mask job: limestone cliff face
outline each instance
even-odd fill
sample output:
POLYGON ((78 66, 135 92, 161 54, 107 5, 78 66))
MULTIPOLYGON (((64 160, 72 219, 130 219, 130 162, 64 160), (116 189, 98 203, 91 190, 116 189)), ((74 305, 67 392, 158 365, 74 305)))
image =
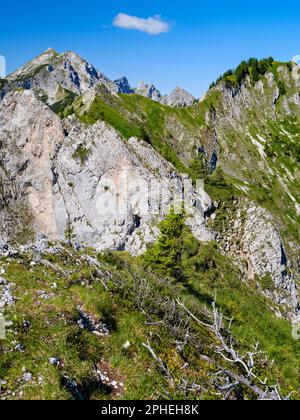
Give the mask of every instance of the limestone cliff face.
POLYGON ((1 152, 1 226, 1 239, 16 241, 25 241, 32 237, 33 231, 44 233, 51 239, 57 238, 57 230, 54 220, 54 207, 51 193, 53 178, 51 163, 57 149, 64 139, 64 133, 59 118, 44 104, 38 101, 31 91, 9 93, 0 104, 0 130, 1 152))
MULTIPOLYGON (((175 89, 168 95, 163 96, 159 90, 152 84, 148 84, 144 82, 140 82, 138 86, 135 90, 135 93, 161 103, 168 106, 173 107, 187 107, 193 105, 197 100, 189 93, 183 89, 179 87, 175 89)), ((127 84, 121 83, 126 87, 123 89, 123 93, 133 93, 128 88, 127 84)), ((119 84, 122 79, 116 82, 119 84)))
POLYGON ((128 88, 126 79, 122 79, 113 83, 74 53, 58 54, 51 49, 11 75, 5 82, 1 81, 0 122, 0 223, 0 238, 2 242, 28 243, 43 235, 53 241, 66 241, 82 243, 99 249, 126 250, 136 255, 145 251, 148 243, 154 242, 159 233, 158 224, 182 195, 188 179, 175 168, 177 158, 188 167, 195 154, 204 155, 211 173, 221 169, 240 196, 233 207, 227 208, 221 216, 227 219, 226 230, 219 231, 211 220, 217 221, 224 208, 213 203, 208 195, 189 186, 187 191, 189 216, 186 222, 197 239, 205 241, 217 239, 224 253, 237 264, 245 281, 256 282, 258 290, 287 308, 288 313, 297 313, 298 297, 296 281, 299 276, 299 220, 300 214, 298 145, 300 136, 297 118, 300 114, 299 87, 289 71, 283 66, 279 67, 277 77, 269 72, 255 85, 248 79, 238 88, 229 87, 222 83, 209 91, 204 101, 190 106, 193 99, 178 91, 173 96, 172 106, 189 106, 185 109, 172 109, 162 104, 162 96, 153 87, 144 85, 140 93, 160 102, 160 104, 145 100, 133 94, 128 102, 117 92, 128 88), (60 117, 52 111, 54 105, 71 97, 72 107, 60 117), (87 113, 92 113, 92 124, 83 122, 87 113), (150 129, 155 133, 153 147, 149 144, 151 139, 150 129), (148 142, 143 141, 131 132, 140 133, 148 142), (285 94, 280 86, 279 80, 284 81, 286 88, 285 94), (160 155, 164 152, 173 164, 160 155), (98 88, 105 85, 104 93, 98 88))
POLYGON ((295 281, 295 277, 291 272, 291 262, 288 258, 283 240, 277 227, 274 219, 271 214, 261 207, 248 200, 242 200, 237 202, 234 210, 231 215, 231 219, 227 226, 222 232, 217 235, 217 240, 226 255, 230 257, 240 269, 243 274, 245 281, 254 283, 261 292, 276 302, 286 307, 287 312, 298 314, 299 302, 297 287, 295 281))
MULTIPOLYGON (((205 113, 205 124, 201 128, 208 149, 214 146, 218 156, 220 166, 229 174, 233 175, 241 181, 247 183, 251 178, 249 172, 264 172, 268 175, 279 168, 276 164, 280 157, 280 150, 276 150, 272 160, 267 159, 268 146, 272 145, 275 136, 286 136, 282 140, 282 145, 286 140, 297 141, 293 136, 298 128, 294 119, 300 114, 300 104, 297 100, 298 96, 299 82, 293 78, 293 72, 288 72, 284 65, 278 67, 276 79, 273 73, 268 73, 258 82, 254 84, 248 77, 240 87, 228 87, 222 82, 206 94, 206 99, 215 97, 215 104, 205 113), (284 94, 280 93, 279 82, 283 84, 286 90, 284 94)), ((287 160, 296 160, 296 152, 294 156, 287 155, 287 160)))
MULTIPOLYGON (((30 238, 43 234, 52 240, 72 240, 92 246, 100 250, 109 249, 124 249, 137 253, 144 251, 148 242, 154 241, 158 233, 157 224, 168 212, 176 191, 181 192, 184 181, 171 165, 160 157, 153 149, 137 139, 133 138, 126 144, 116 131, 102 122, 87 127, 72 117, 62 121, 30 91, 9 93, 0 104, 0 132, 3 185, 10 185, 8 192, 4 188, 3 199, 7 206, 3 206, 0 212, 2 220, 2 240, 10 241, 21 235, 22 231, 14 221, 8 222, 10 209, 18 203, 27 215, 19 214, 20 224, 27 227, 30 238), (147 197, 152 187, 151 204, 147 197), (158 211, 163 203, 165 212, 158 211)), ((212 238, 204 225, 204 220, 199 212, 194 223, 196 231, 206 239, 212 238)))
MULTIPOLYGON (((299 279, 299 268, 297 263, 300 250, 299 226, 300 222, 299 167, 299 121, 300 109, 298 101, 299 79, 296 75, 299 69, 295 63, 290 70, 285 64, 279 64, 274 72, 269 72, 255 84, 247 77, 240 87, 228 86, 223 81, 207 93, 205 101, 214 99, 214 105, 205 113, 205 124, 201 127, 207 155, 212 156, 213 149, 217 159, 216 167, 222 170, 241 195, 251 203, 243 212, 245 217, 242 230, 238 232, 234 229, 224 233, 223 241, 226 252, 230 252, 235 259, 244 261, 243 272, 247 272, 252 279, 254 275, 261 276, 270 274, 274 285, 279 286, 289 285, 290 276, 286 273, 292 273, 292 278, 299 279), (244 244, 239 252, 231 243, 238 240, 244 244)), ((232 225, 240 222, 232 220, 232 225)))

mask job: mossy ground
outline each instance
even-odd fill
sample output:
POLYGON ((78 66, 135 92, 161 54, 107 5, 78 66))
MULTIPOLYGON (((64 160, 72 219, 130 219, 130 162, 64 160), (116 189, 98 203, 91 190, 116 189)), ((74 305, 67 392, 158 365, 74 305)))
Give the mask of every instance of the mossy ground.
POLYGON ((134 399, 183 398, 218 399, 218 394, 211 384, 211 377, 222 362, 212 349, 214 339, 208 330, 198 325, 192 325, 190 333, 195 335, 201 354, 211 359, 211 363, 199 357, 199 349, 187 344, 183 354, 177 350, 176 343, 179 338, 174 333, 170 312, 164 305, 170 300, 177 298, 200 318, 216 295, 218 304, 226 316, 234 318, 233 331, 241 352, 259 339, 262 348, 274 363, 264 371, 263 365, 259 369, 259 373, 280 384, 283 394, 293 390, 296 399, 299 386, 299 360, 300 344, 292 339, 290 322, 278 319, 270 307, 275 305, 258 294, 254 286, 248 286, 241 282, 238 271, 219 253, 217 245, 200 245, 185 231, 183 240, 184 252, 182 258, 183 277, 180 281, 161 279, 152 273, 151 268, 145 269, 143 259, 136 259, 124 253, 97 254, 91 250, 78 253, 69 248, 57 255, 46 254, 42 257, 54 266, 50 267, 44 263, 30 264, 36 257, 27 253, 10 259, 1 258, 0 265, 5 271, 4 277, 15 284, 12 290, 17 302, 5 310, 5 318, 13 322, 13 326, 9 328, 6 340, 0 342, 0 379, 6 381, 1 395, 11 399, 72 399, 72 395, 63 385, 64 374, 75 380, 90 399, 134 399), (108 336, 99 337, 78 327, 79 308, 107 325, 110 331, 108 336), (124 383, 124 387, 116 390, 94 387, 92 373, 95 365, 104 367, 112 379, 116 378, 124 383), (175 384, 172 388, 143 345, 148 339, 175 379, 175 384), (177 389, 182 379, 192 382, 201 383, 208 391, 184 395, 177 389), (107 274, 99 278, 97 270, 82 259, 83 253, 98 258, 102 268, 107 274), (32 373, 32 380, 27 383, 20 381, 24 372, 32 373), (48 360, 54 357, 62 361, 58 367, 51 365, 48 360), (144 288, 138 292, 136 281, 143 278, 144 288), (190 365, 182 370, 187 357, 190 365), (41 290, 48 295, 47 301, 42 297, 41 290), (126 342, 131 342, 128 349, 123 348, 126 342), (29 321, 31 327, 26 327, 23 321, 29 321), (16 349, 18 344, 22 345, 22 351, 16 349), (107 289, 102 285, 105 278, 107 289), (154 322, 149 324, 150 317, 154 322))

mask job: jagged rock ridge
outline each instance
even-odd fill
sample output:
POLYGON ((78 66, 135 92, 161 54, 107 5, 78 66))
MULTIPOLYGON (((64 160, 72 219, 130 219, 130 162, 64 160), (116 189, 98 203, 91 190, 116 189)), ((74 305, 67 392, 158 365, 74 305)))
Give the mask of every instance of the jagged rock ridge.
POLYGON ((152 84, 148 84, 142 81, 143 82, 140 82, 135 90, 135 93, 148 98, 156 101, 160 101, 162 97, 161 92, 152 84))
POLYGON ((134 92, 134 89, 132 89, 127 78, 125 76, 114 81, 115 85, 116 84, 118 91, 118 93, 131 94, 135 93, 134 92))
POLYGON ((133 94, 126 78, 111 82, 73 53, 58 55, 51 49, 1 82, 0 121, 0 272, 0 335, 8 333, 8 339, 1 342, 0 399, 30 398, 87 399, 116 398, 137 396, 157 398, 157 383, 164 383, 164 393, 174 398, 280 399, 282 383, 287 395, 298 383, 298 347, 296 342, 299 323, 299 192, 299 84, 291 74, 296 67, 276 63, 255 83, 247 76, 239 86, 222 81, 211 89, 200 103, 178 88, 171 96, 173 109, 162 104, 164 100, 153 87, 144 85, 142 92, 148 99, 133 94), (173 205, 179 206, 183 191, 188 198, 183 228, 169 212, 173 205), (159 237, 157 244, 138 259, 121 252, 97 252, 104 250, 127 251, 134 255, 141 254, 159 237), (176 261, 176 273, 169 275, 169 261, 176 261), (200 177, 205 178, 205 186, 195 187, 200 177), (170 250, 163 255, 156 255, 158 248, 170 250), (253 344, 261 339, 263 353, 253 344), (292 339, 290 320, 296 324, 292 339), (162 258, 164 270, 156 271, 162 258), (212 314, 207 308, 215 300, 212 314), (149 200, 148 189, 155 187, 149 200), (131 389, 131 383, 142 385, 131 389), (167 222, 159 224, 168 215, 167 222))
MULTIPOLYGON (((155 240, 157 233, 152 215, 143 215, 141 206, 147 199, 148 188, 138 194, 136 189, 152 181, 164 188, 164 200, 171 203, 172 194, 166 182, 171 179, 177 179, 180 186, 184 182, 174 171, 173 167, 142 142, 132 138, 127 145, 115 130, 101 122, 88 128, 71 117, 63 122, 30 91, 9 93, 0 104, 1 126, 0 136, 2 143, 1 160, 7 169, 3 173, 2 183, 7 185, 8 190, 3 198, 7 204, 7 208, 2 209, 2 239, 10 241, 11 230, 16 229, 18 225, 15 220, 10 223, 7 210, 19 203, 29 217, 32 224, 31 235, 44 234, 52 240, 64 240, 71 236, 76 241, 101 249, 126 249, 138 254, 144 250, 147 242, 155 240), (122 188, 126 188, 127 184, 122 186, 122 176, 128 179, 128 194, 125 212, 118 215, 115 210, 117 196, 122 196, 122 188), (105 214, 106 202, 112 206, 112 213, 105 214), (113 180, 116 184, 116 191, 108 190, 113 180), (15 194, 13 200, 7 199, 13 189, 15 194)), ((204 220, 197 218, 197 231, 202 225, 204 238, 210 238, 209 234, 205 233, 204 220)), ((159 200, 160 188, 155 193, 153 200, 159 200)), ((25 223, 21 213, 15 217, 20 219, 20 225, 25 223)), ((21 232, 16 230, 12 235, 15 239, 21 232)), ((156 223, 161 219, 157 216, 156 223)))
MULTIPOLYGON (((165 180, 174 179, 181 190, 185 178, 150 146, 133 135, 126 143, 116 128, 99 120, 89 127, 79 121, 75 115, 60 119, 48 106, 62 101, 71 94, 77 96, 80 105, 85 104, 82 116, 86 114, 99 94, 97 87, 104 85, 110 100, 119 92, 131 89, 126 77, 114 83, 96 71, 92 66, 72 52, 59 55, 50 49, 7 78, 8 87, 0 104, 1 171, 2 195, 3 206, 0 213, 2 241, 34 241, 35 237, 42 234, 52 240, 65 240, 84 243, 100 250, 105 249, 127 250, 135 254, 145 251, 147 244, 155 241, 159 233, 157 226, 162 217, 150 217, 143 214, 137 195, 139 184, 157 181, 163 186, 165 204, 171 204, 173 191, 165 180), (114 207, 109 180, 119 181, 119 177, 125 171, 131 182, 129 190, 129 206, 123 216, 101 213, 108 203, 114 207)), ((259 126, 257 135, 247 130, 250 125, 249 116, 244 110, 251 109, 258 113, 256 122, 268 124, 280 116, 284 118, 292 113, 291 104, 297 106, 296 91, 281 98, 280 91, 273 73, 267 73, 264 79, 254 85, 247 79, 240 88, 229 88, 222 83, 211 90, 204 101, 190 112, 205 111, 203 124, 197 122, 196 131, 204 141, 203 147, 197 146, 197 154, 201 148, 205 158, 210 157, 209 165, 211 173, 221 166, 233 179, 233 183, 246 195, 252 190, 249 178, 253 173, 273 176, 279 168, 269 162, 264 148, 267 140, 262 137, 263 129, 259 126), (250 157, 240 173, 240 163, 244 156, 250 157), (238 148, 228 140, 236 135, 239 140, 238 148), (252 164, 251 173, 244 175, 252 164), (210 101, 208 109, 205 100, 210 101)), ((297 243, 285 243, 265 209, 252 205, 248 220, 241 232, 221 233, 219 240, 226 254, 233 252, 238 265, 245 274, 244 262, 247 261, 246 277, 251 280, 255 276, 269 276, 279 291, 287 291, 287 297, 279 293, 276 299, 295 308, 298 299, 294 279, 296 264, 290 262, 291 249, 299 249, 297 243), (237 235, 243 239, 243 251, 240 256, 233 244, 237 235), (259 232, 263 227, 260 219, 267 220, 268 238, 259 232), (287 269, 292 271, 293 275, 286 276, 287 269)), ((194 98, 178 88, 166 100, 154 86, 142 83, 136 92, 151 99, 178 106, 192 105, 194 98)), ((163 118, 172 141, 179 143, 188 163, 191 146, 182 135, 186 127, 186 121, 180 126, 171 113, 163 118)), ((206 226, 205 215, 196 212, 187 222, 198 240, 211 240, 216 236, 206 226)), ((278 172, 280 184, 292 202, 296 212, 298 199, 294 184, 297 178, 297 172, 283 174, 278 172)), ((192 206, 199 200, 205 209, 211 212, 212 200, 198 196, 193 189, 190 194, 192 206)), ((292 90, 293 84, 282 66, 279 70, 292 90)), ((117 194, 122 196, 123 187, 118 184, 117 194)), ((106 115, 101 110, 99 118, 106 115)))
POLYGON ((116 85, 105 76, 97 71, 93 66, 73 52, 68 52, 61 54, 56 53, 54 50, 50 49, 22 67, 18 70, 7 77, 10 90, 18 88, 34 90, 38 96, 48 104, 52 105, 63 100, 71 93, 75 95, 82 95, 99 84, 103 84, 112 92, 116 91, 116 85))
POLYGON ((180 107, 190 106, 194 104, 196 100, 193 96, 183 89, 178 87, 176 89, 162 99, 162 103, 167 105, 170 106, 182 106, 180 107))

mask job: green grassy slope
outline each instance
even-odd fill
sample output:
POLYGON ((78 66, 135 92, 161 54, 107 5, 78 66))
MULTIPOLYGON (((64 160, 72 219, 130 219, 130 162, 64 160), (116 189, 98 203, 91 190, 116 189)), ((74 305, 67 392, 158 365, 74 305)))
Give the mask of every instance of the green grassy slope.
POLYGON ((142 138, 149 143, 181 172, 196 178, 210 175, 210 160, 214 151, 218 156, 218 165, 230 183, 240 190, 240 193, 247 196, 273 213, 287 242, 300 243, 298 226, 300 222, 299 163, 300 109, 294 102, 294 98, 299 90, 293 77, 292 63, 278 63, 270 59, 259 61, 252 59, 238 67, 232 74, 221 77, 216 85, 209 91, 204 100, 190 107, 184 108, 171 108, 138 95, 111 95, 102 85, 98 89, 97 96, 90 106, 86 106, 80 97, 68 107, 56 107, 62 117, 74 112, 85 124, 93 124, 99 120, 105 121, 119 131, 125 140, 133 136, 142 138), (234 86, 227 83, 228 78, 236 78, 234 86), (243 97, 248 98, 246 104, 239 100, 243 97), (272 82, 268 80, 270 73, 273 78, 272 82), (256 84, 259 81, 262 85, 259 89, 256 84))
MULTIPOLYGON (((145 257, 135 258, 123 253, 111 253, 97 254, 91 250, 76 252, 70 248, 65 248, 58 253, 45 253, 39 261, 34 254, 19 254, 12 258, 1 258, 0 267, 5 270, 5 278, 14 284, 11 291, 16 302, 5 310, 5 317, 14 323, 8 330, 7 339, 0 342, 0 378, 3 382, 0 398, 17 399, 73 399, 79 398, 66 383, 66 379, 75 381, 84 399, 138 399, 181 398, 220 399, 221 395, 214 385, 214 374, 221 369, 230 369, 241 375, 242 369, 224 361, 214 349, 218 344, 210 330, 194 321, 175 301, 181 302, 200 320, 209 323, 208 310, 215 297, 219 308, 229 318, 233 318, 232 331, 235 338, 234 345, 241 354, 252 349, 252 345, 259 340, 261 348, 274 363, 269 364, 261 354, 257 359, 255 373, 263 379, 267 377, 270 384, 280 384, 282 396, 293 391, 293 398, 298 398, 300 342, 292 340, 290 322, 277 318, 272 309, 276 304, 256 294, 255 285, 245 285, 240 278, 240 274, 219 251, 217 245, 200 245, 184 227, 174 230, 174 221, 171 216, 164 224, 169 240, 160 239, 167 247, 174 246, 173 236, 176 232, 180 252, 172 253, 179 270, 175 275, 165 279, 159 275, 155 261, 155 249, 150 249, 145 257), (109 335, 99 336, 77 325, 82 311, 98 323, 104 323, 109 329, 109 335), (95 381, 95 369, 99 370, 118 384, 116 388, 108 384, 99 386, 99 380, 95 381), (163 363, 164 371, 144 346, 148 341, 163 363), (182 387, 184 383, 201 385, 188 391, 182 387), (26 372, 32 375, 28 382, 21 380, 26 372), (58 358, 58 366, 49 363, 51 358, 58 358), (87 260, 87 256, 95 258, 96 264, 87 260), (171 375, 171 380, 166 377, 166 370, 171 375)), ((238 387, 244 398, 256 398, 248 388, 238 387)), ((160 255, 161 265, 174 263, 160 255)))
POLYGON ((63 117, 75 113, 83 123, 93 124, 99 120, 103 120, 114 127, 126 139, 135 136, 143 139, 153 146, 162 156, 172 163, 179 171, 191 173, 190 165, 197 153, 197 148, 202 146, 205 139, 200 135, 199 128, 204 124, 206 112, 217 104, 219 93, 213 93, 203 102, 187 108, 174 108, 163 105, 138 95, 127 95, 123 94, 116 96, 110 94, 104 87, 99 86, 95 100, 87 108, 84 104, 82 98, 78 98, 72 105, 63 109, 59 107, 53 109, 63 117))

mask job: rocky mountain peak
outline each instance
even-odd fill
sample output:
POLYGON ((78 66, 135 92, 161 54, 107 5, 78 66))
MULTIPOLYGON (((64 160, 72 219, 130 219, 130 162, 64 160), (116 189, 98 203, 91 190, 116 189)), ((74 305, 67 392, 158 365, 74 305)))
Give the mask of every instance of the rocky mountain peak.
POLYGON ((139 83, 135 91, 136 93, 140 95, 159 102, 162 97, 161 92, 152 84, 148 84, 143 81, 139 83))
POLYGON ((59 54, 53 49, 48 49, 38 57, 23 66, 7 78, 10 85, 10 89, 6 89, 5 94, 10 90, 19 89, 32 90, 49 105, 60 102, 71 94, 80 96, 84 94, 98 85, 103 84, 111 92, 116 92, 117 88, 115 84, 104 75, 96 70, 95 67, 82 58, 77 54, 71 51, 59 54))
POLYGON ((42 55, 47 55, 51 57, 54 57, 60 54, 54 49, 50 47, 51 48, 47 48, 49 49, 45 50, 44 54, 43 52, 42 55))
POLYGON ((172 106, 191 106, 196 100, 193 96, 185 90, 179 87, 178 87, 168 95, 163 98, 162 102, 167 105, 172 106))
POLYGON ((136 93, 152 100, 171 106, 190 106, 195 102, 195 98, 190 94, 181 88, 177 88, 169 95, 163 97, 160 91, 152 84, 148 84, 143 81, 139 83, 136 89, 132 88, 128 80, 125 76, 112 81, 75 52, 69 51, 60 54, 51 47, 34 59, 30 61, 7 77, 8 85, 1 87, 0 94, 1 99, 12 89, 18 88, 34 90, 45 102, 51 106, 63 100, 72 93, 79 96, 85 94, 98 85, 104 85, 110 93, 115 93, 132 94, 136 93))
POLYGON ((299 364, 299 347, 293 338, 299 336, 300 214, 299 175, 300 153, 300 104, 299 81, 291 63, 252 60, 224 76, 196 106, 176 110, 160 104, 186 106, 194 104, 193 96, 179 87, 164 98, 154 85, 142 82, 134 92, 125 76, 113 82, 74 52, 59 54, 49 49, 0 83, 0 314, 14 320, 5 341, 1 337, 0 399, 28 398, 103 399, 103 390, 113 390, 104 397, 115 399, 118 391, 112 381, 112 357, 117 356, 116 375, 126 396, 155 398, 159 381, 171 398, 221 398, 244 399, 273 399, 270 391, 278 381, 286 394, 297 387, 300 396, 297 375, 299 364), (136 389, 143 388, 149 366, 156 379, 147 389, 147 395, 134 394, 129 384, 137 384, 136 389), (173 214, 171 208, 180 209, 184 198, 186 214, 173 214), (264 380, 270 355, 270 386, 264 380), (160 362, 154 372, 153 347, 160 362), (262 344, 262 353, 252 347, 259 339, 262 344), (250 356, 241 354, 248 341, 250 356), (214 302, 213 312, 209 315, 207 302, 214 302), (128 99, 117 92, 134 93, 128 99), (37 340, 47 336, 47 346, 37 340), (166 353, 169 346, 173 350, 171 359, 166 353), (296 325, 292 336, 291 320, 296 325), (199 389, 194 378, 200 378, 199 389), (283 371, 288 371, 286 384, 283 371), (82 352, 88 355, 82 362, 82 352), (206 180, 204 184, 192 181, 206 180))
POLYGON ((54 49, 50 48, 49 48, 41 54, 18 69, 7 77, 8 80, 13 80, 29 74, 41 66, 45 66, 45 65, 49 64, 52 59, 59 55, 54 49))
POLYGON ((119 93, 130 94, 134 93, 134 91, 131 87, 129 82, 127 78, 125 76, 115 80, 114 82, 117 88, 118 92, 119 93))

